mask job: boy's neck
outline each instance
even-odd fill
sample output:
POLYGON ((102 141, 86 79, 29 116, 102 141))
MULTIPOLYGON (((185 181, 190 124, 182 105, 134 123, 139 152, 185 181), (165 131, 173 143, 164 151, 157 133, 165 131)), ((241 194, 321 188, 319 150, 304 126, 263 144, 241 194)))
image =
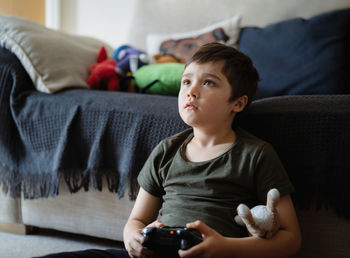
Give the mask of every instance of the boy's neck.
POLYGON ((219 145, 224 144, 232 144, 234 143, 236 139, 236 135, 232 128, 230 127, 231 128, 227 128, 219 130, 215 129, 211 130, 205 130, 197 128, 193 128, 194 136, 191 141, 191 142, 199 147, 204 148, 208 148, 219 145))
POLYGON ((228 150, 236 140, 236 133, 230 127, 226 130, 215 131, 211 133, 210 131, 204 131, 197 128, 193 128, 194 132, 194 136, 191 140, 186 147, 186 156, 188 160, 194 162, 198 162, 207 161, 219 156, 228 150))

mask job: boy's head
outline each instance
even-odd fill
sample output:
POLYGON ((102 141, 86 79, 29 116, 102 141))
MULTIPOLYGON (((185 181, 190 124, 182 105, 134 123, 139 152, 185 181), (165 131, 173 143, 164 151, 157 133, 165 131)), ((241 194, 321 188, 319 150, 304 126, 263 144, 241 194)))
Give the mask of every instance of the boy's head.
POLYGON ((209 43, 202 46, 200 48, 186 63, 185 68, 191 63, 195 63, 202 64, 210 62, 218 62, 223 61, 224 63, 222 70, 222 72, 226 77, 232 88, 232 92, 229 101, 233 101, 240 97, 246 95, 248 99, 247 107, 254 97, 257 89, 259 79, 259 75, 253 64, 251 60, 248 56, 237 50, 232 47, 222 44, 214 42, 216 43, 209 43))

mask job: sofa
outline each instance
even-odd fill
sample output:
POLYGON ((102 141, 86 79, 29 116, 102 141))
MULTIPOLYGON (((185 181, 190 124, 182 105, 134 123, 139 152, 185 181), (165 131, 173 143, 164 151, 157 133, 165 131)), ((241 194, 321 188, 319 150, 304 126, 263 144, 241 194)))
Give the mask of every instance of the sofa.
MULTIPOLYGON (((350 193, 347 188, 350 177, 350 90, 348 86, 350 67, 349 41, 350 21, 349 13, 350 3, 346 0, 303 1, 249 0, 242 1, 216 0, 168 1, 165 6, 162 0, 138 1, 135 5, 128 44, 145 51, 152 57, 159 49, 160 43, 165 40, 195 37, 218 26, 229 32, 230 43, 251 57, 262 78, 256 98, 248 109, 237 117, 236 124, 272 144, 280 157, 296 190, 293 196, 302 233, 302 247, 297 257, 350 257, 350 193)), ((22 42, 30 44, 31 36, 24 33, 19 45, 9 41, 4 29, 0 35, 0 104, 1 116, 0 135, 0 186, 3 190, 0 194, 0 223, 34 226, 122 241, 122 230, 130 212, 138 189, 136 176, 151 151, 160 140, 187 128, 178 116, 176 96, 90 90, 85 82, 75 78, 75 73, 86 78, 88 69, 81 67, 94 63, 100 41, 62 36, 51 30, 50 37, 40 38, 41 44, 47 40, 66 38, 66 44, 84 48, 79 59, 70 62, 85 62, 74 66, 68 66, 70 73, 58 69, 47 75, 36 72, 60 61, 63 54, 78 55, 78 51, 55 50, 57 55, 40 57, 40 51, 44 51, 45 45, 41 45, 37 64, 30 68, 29 63, 34 50, 25 56, 20 47, 22 42)), ((17 31, 13 34, 21 38, 22 34, 17 31)))

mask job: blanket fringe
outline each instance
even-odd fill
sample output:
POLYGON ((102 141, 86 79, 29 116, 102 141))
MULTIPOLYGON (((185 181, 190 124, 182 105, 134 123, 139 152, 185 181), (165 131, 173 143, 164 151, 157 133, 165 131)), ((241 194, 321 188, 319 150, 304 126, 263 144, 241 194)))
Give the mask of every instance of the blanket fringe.
POLYGON ((0 186, 5 194, 9 194, 11 198, 20 198, 21 196, 21 189, 22 179, 17 175, 19 174, 12 171, 4 165, 5 164, 0 163, 0 186))
POLYGON ((2 187, 3 192, 13 198, 20 198, 23 193, 23 198, 28 199, 47 198, 50 196, 55 197, 58 193, 59 182, 58 178, 53 178, 51 174, 46 174, 24 175, 19 178, 18 173, 14 173, 14 172, 3 166, 1 166, 0 183, 2 187))
MULTIPOLYGON (((117 193, 119 199, 124 197, 127 181, 126 179, 121 178, 117 172, 110 170, 103 169, 97 170, 76 170, 78 169, 61 170, 53 176, 53 173, 47 173, 29 174, 18 176, 21 174, 11 170, 2 164, 0 164, 0 186, 5 194, 10 196, 12 198, 21 198, 22 194, 24 199, 33 199, 55 197, 59 194, 60 176, 62 176, 71 193, 75 193, 83 188, 87 192, 91 186, 94 190, 102 191, 104 178, 106 179, 106 186, 110 192, 117 193)), ((132 201, 136 198, 137 190, 135 192, 135 186, 131 186, 129 190, 129 197, 132 201)))
MULTIPOLYGON (((0 163, 0 187, 2 187, 3 192, 13 198, 19 198, 23 195, 23 199, 33 199, 55 197, 59 194, 60 176, 62 176, 71 193, 75 193, 83 188, 86 192, 91 187, 96 190, 102 191, 103 187, 107 187, 110 192, 117 194, 119 199, 123 198, 128 184, 129 195, 128 196, 130 200, 135 200, 139 189, 139 185, 135 176, 127 178, 120 177, 118 173, 114 171, 105 169, 95 170, 81 170, 73 169, 60 171, 53 176, 53 173, 42 174, 28 174, 21 176, 0 163), (105 177, 106 186, 102 185, 105 177)), ((317 210, 328 209, 334 210, 337 215, 346 219, 350 220, 350 209, 348 205, 349 200, 346 200, 344 193, 336 196, 328 194, 315 193, 311 193, 307 196, 298 194, 293 194, 293 199, 297 207, 301 209, 308 209, 312 208, 317 210)))

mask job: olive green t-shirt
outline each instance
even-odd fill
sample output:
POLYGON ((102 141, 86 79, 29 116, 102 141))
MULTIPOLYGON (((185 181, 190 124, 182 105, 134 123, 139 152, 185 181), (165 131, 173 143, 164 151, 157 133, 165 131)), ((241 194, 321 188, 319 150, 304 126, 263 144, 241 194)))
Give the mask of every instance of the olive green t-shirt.
POLYGON ((176 226, 183 227, 188 223, 199 219, 223 235, 231 237, 241 237, 245 235, 245 229, 237 225, 233 218, 237 214, 236 209, 240 203, 244 203, 250 207, 260 204, 266 204, 266 194, 272 188, 277 188, 282 196, 293 192, 293 187, 277 155, 272 146, 241 129, 236 130, 237 137, 235 142, 226 152, 211 160, 200 162, 192 162, 187 159, 185 153, 186 146, 193 136, 193 130, 189 129, 164 140, 154 149, 138 176, 138 182, 143 189, 152 195, 162 198, 163 202, 159 214, 159 219, 167 226, 176 226))

